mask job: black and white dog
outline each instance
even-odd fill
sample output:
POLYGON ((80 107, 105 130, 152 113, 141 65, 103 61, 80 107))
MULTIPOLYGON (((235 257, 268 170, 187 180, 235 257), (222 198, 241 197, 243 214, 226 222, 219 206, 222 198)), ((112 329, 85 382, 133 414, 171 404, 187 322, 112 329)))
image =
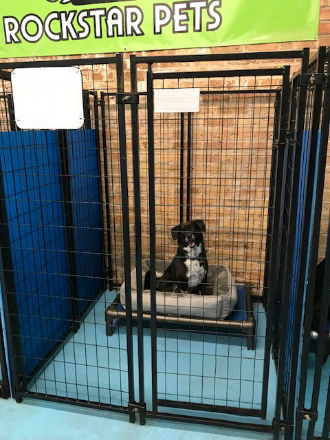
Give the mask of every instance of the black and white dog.
MULTIPOLYGON (((177 252, 171 263, 165 271, 163 275, 157 280, 156 288, 160 291, 181 293, 179 292, 187 292, 193 294, 205 294, 205 287, 207 279, 208 265, 203 234, 206 230, 205 223, 201 220, 194 220, 189 222, 180 224, 172 228, 171 232, 173 239, 178 241, 178 247, 177 252)), ((145 288, 148 288, 150 281, 150 273, 146 273, 145 288)))

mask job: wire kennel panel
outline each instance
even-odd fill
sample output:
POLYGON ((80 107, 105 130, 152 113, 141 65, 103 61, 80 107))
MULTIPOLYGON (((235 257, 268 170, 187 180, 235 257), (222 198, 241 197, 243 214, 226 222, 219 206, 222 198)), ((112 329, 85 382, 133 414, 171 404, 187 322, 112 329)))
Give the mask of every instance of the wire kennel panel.
MULTIPOLYGON (((274 227, 274 219, 277 229, 280 225, 279 213, 275 214, 275 202, 278 204, 278 195, 275 201, 275 187, 281 184, 281 173, 276 175, 278 156, 277 146, 279 138, 283 137, 284 129, 279 127, 285 123, 285 107, 289 102, 289 95, 282 96, 282 79, 274 77, 270 87, 269 77, 263 78, 244 78, 244 73, 232 74, 233 78, 225 78, 226 71, 209 79, 206 70, 198 61, 214 62, 214 70, 220 71, 223 64, 225 70, 229 68, 229 64, 221 61, 235 60, 234 64, 240 62, 240 56, 262 58, 262 54, 239 54, 237 61, 234 55, 214 57, 155 57, 131 57, 132 91, 134 96, 136 91, 141 104, 132 103, 133 149, 133 159, 135 158, 135 173, 140 177, 135 188, 135 217, 138 221, 135 225, 136 232, 141 230, 141 244, 137 243, 136 250, 141 249, 141 257, 136 253, 138 268, 143 259, 150 258, 149 247, 150 245, 151 255, 164 256, 171 260, 175 252, 175 245, 170 237, 170 229, 179 222, 200 215, 204 205, 210 217, 216 223, 217 212, 226 209, 227 216, 235 210, 233 198, 218 209, 214 209, 217 198, 211 195, 217 192, 216 186, 210 177, 206 185, 201 184, 203 180, 203 168, 208 167, 208 177, 216 174, 222 168, 214 164, 217 151, 223 160, 225 154, 213 138, 219 137, 221 104, 228 113, 224 119, 222 135, 227 144, 227 169, 223 163, 223 172, 228 171, 227 182, 234 179, 234 166, 244 168, 244 149, 249 149, 243 135, 236 143, 238 159, 235 164, 235 137, 230 138, 230 130, 235 136, 235 112, 242 112, 238 133, 245 128, 250 140, 255 137, 256 144, 260 144, 260 148, 256 150, 252 162, 259 156, 261 164, 266 162, 265 180, 267 179, 264 202, 266 206, 262 208, 260 199, 254 195, 251 199, 255 212, 263 212, 264 220, 256 226, 265 233, 262 242, 251 248, 255 252, 260 252, 261 259, 254 262, 246 250, 238 251, 240 240, 238 236, 234 242, 236 249, 231 251, 229 240, 212 256, 208 257, 220 260, 225 254, 227 245, 227 261, 238 260, 235 270, 239 270, 240 259, 251 258, 251 265, 259 262, 259 268, 254 273, 259 279, 254 286, 254 294, 262 295, 263 291, 268 291, 268 286, 264 285, 266 243, 268 249, 271 236, 270 229, 274 227), (201 108, 202 116, 190 114, 171 114, 155 115, 155 124, 150 124, 148 117, 146 95, 146 69, 139 66, 147 63, 149 74, 153 76, 155 87, 173 88, 199 86, 201 90, 201 108), (191 78, 185 70, 191 70, 192 63, 201 70, 195 73, 198 78, 191 78), (153 191, 155 191, 155 214, 150 213, 153 191), (269 203, 269 189, 274 185, 274 202, 269 203), (154 232, 150 230, 149 219, 150 214, 155 224, 154 232), (167 69, 166 78, 156 74, 163 71, 167 69), (204 140, 210 150, 200 148, 204 140), (153 149, 154 157, 150 160, 148 150, 153 149), (180 62, 180 73, 175 67, 175 62, 180 62), (154 176, 148 172, 154 164, 154 176), (156 142, 153 147, 149 140, 154 138, 156 142), (251 130, 251 122, 255 118, 255 126, 251 130), (255 112, 246 110, 255 106, 255 112), (173 67, 176 72, 168 72, 173 67), (274 112, 276 101, 278 110, 274 112), (269 144, 264 140, 268 136, 269 144), (152 189, 153 176, 155 185, 152 189), (144 189, 147 184, 148 194, 144 189), (270 121, 267 128, 267 117, 270 121), (213 147, 213 155, 209 146, 213 147), (275 165, 271 171, 271 164, 275 165), (194 123, 199 125, 197 129, 194 123)), ((231 400, 226 397, 223 402, 215 402, 214 396, 206 396, 205 392, 193 396, 186 392, 183 397, 172 382, 180 383, 180 368, 175 370, 178 359, 183 353, 178 353, 182 337, 195 344, 190 334, 196 334, 201 338, 200 345, 204 346, 203 340, 207 335, 206 326, 198 329, 192 327, 192 319, 187 327, 177 324, 180 333, 180 337, 175 337, 175 332, 167 324, 161 326, 161 330, 157 330, 159 315, 154 312, 151 316, 152 348, 153 352, 152 369, 153 391, 153 406, 147 406, 149 416, 191 420, 198 420, 201 424, 204 414, 209 413, 205 423, 223 424, 225 420, 219 420, 215 413, 219 411, 264 417, 267 398, 267 393, 260 392, 260 406, 240 401, 239 397, 231 400), (164 413, 164 408, 169 408, 169 413, 164 413), (180 414, 174 415, 180 408, 180 414), (157 388, 157 381, 162 384, 157 388), (160 367, 157 371, 157 360, 160 367), (195 410, 205 411, 203 414, 195 410), (167 380, 172 375, 173 380, 167 380), (178 347, 174 347, 176 340, 178 347)), ((142 315, 142 304, 138 305, 137 317, 141 328, 146 315, 142 315)), ((265 369, 260 379, 260 385, 264 382, 267 389, 268 369, 266 360, 265 369)), ((209 354, 205 352, 191 353, 190 357, 207 358, 209 354)), ((140 269, 137 269, 137 278, 141 287, 144 281, 140 269)), ((235 355, 228 353, 224 357, 225 362, 234 361, 235 355)), ((197 374, 186 373, 186 382, 196 378, 197 374)), ((222 196, 225 200, 225 180, 218 185, 222 187, 222 196)), ((266 350, 269 350, 269 335, 261 337, 267 345, 266 350)), ((304 54, 300 52, 289 55, 301 59, 304 54)), ((140 348, 146 350, 141 336, 139 336, 140 348)), ((253 426, 252 429, 270 429, 269 425, 258 427, 253 426)), ((142 302, 142 287, 138 291, 138 297, 142 302)), ((244 269, 243 276, 250 272, 250 281, 252 270, 244 269)), ((281 58, 281 54, 272 54, 273 59, 281 58)), ((256 362, 263 365, 263 355, 256 362)), ((241 348, 246 344, 245 339, 241 338, 241 348)), ((225 337, 236 340, 229 332, 225 337)), ((245 193, 245 206, 250 198, 245 193)), ((256 168, 251 167, 251 174, 256 173, 256 168)), ((287 68, 286 82, 289 78, 289 68, 287 68)), ((205 377, 206 382, 212 382, 212 378, 205 377)), ((233 224, 237 229, 238 216, 233 224)), ((237 359, 237 364, 242 356, 239 352, 237 359)), ((199 389, 198 376, 195 389, 199 389)), ((227 224, 227 232, 233 226, 227 224)), ((247 169, 246 182, 250 175, 247 169)), ((273 249, 276 256, 276 241, 273 249)), ((149 119, 152 112, 149 106, 149 119)), ((184 355, 189 356, 189 349, 184 355)), ((212 234, 208 234, 208 239, 212 237, 212 234)), ((242 184, 245 176, 243 171, 242 184)), ((139 335, 144 331, 140 328, 139 335)), ((220 336, 225 332, 219 331, 220 336)), ((256 181, 251 184, 257 186, 256 181)), ((179 363, 182 367, 182 358, 179 363)), ((282 68, 280 77, 284 72, 282 68)), ((173 321, 178 321, 174 316, 173 321)), ((140 377, 140 381, 146 379, 140 377)))
MULTIPOLYGON (((300 369, 300 341, 302 333, 306 338, 310 331, 302 331, 302 322, 313 315, 312 307, 305 305, 305 294, 306 286, 310 286, 307 276, 310 260, 311 244, 320 230, 320 224, 318 217, 322 199, 325 171, 325 158, 328 139, 328 118, 323 116, 328 110, 325 98, 326 90, 324 83, 325 48, 321 48, 316 61, 309 66, 307 64, 293 80, 291 86, 290 126, 286 146, 286 181, 283 193, 283 232, 282 236, 279 268, 281 273, 277 297, 278 320, 275 324, 275 332, 273 345, 278 374, 276 415, 274 420, 275 438, 279 437, 279 432, 284 432, 287 439, 292 438, 295 427, 295 413, 301 376, 298 374, 300 369)), ((297 411, 297 421, 302 416, 304 407, 300 405, 300 416, 297 411)), ((311 279, 315 282, 316 260, 311 279)), ((301 430, 296 439, 300 438, 301 430)), ((322 230, 326 229, 323 223, 322 230)))
POLYGON ((132 345, 132 333, 130 324, 129 297, 127 301, 127 324, 109 341, 104 332, 104 310, 117 291, 110 291, 114 285, 111 270, 114 255, 111 242, 114 231, 110 220, 112 201, 108 194, 116 185, 117 209, 122 211, 121 221, 116 222, 117 241, 124 240, 120 253, 123 268, 129 260, 129 246, 127 182, 125 132, 125 122, 120 104, 110 116, 103 113, 101 93, 119 93, 123 91, 122 57, 110 58, 6 64, 1 65, 2 90, 1 123, 1 242, 4 273, 4 299, 13 376, 14 393, 17 401, 26 396, 130 413, 132 421, 135 416, 129 405, 134 403, 132 345), (13 115, 8 104, 11 94, 10 71, 15 68, 36 67, 58 67, 79 66, 82 76, 85 125, 79 130, 25 130, 13 131, 14 124, 13 115), (114 151, 118 151, 116 167, 122 172, 116 182, 110 179, 109 160, 114 151), (103 139, 111 130, 111 139, 104 144, 103 139))
POLYGON ((328 89, 330 52, 322 48, 316 60, 316 67, 309 78, 309 89, 315 90, 314 111, 317 116, 314 120, 312 143, 315 149, 311 155, 315 155, 315 169, 312 170, 310 178, 313 185, 313 190, 310 203, 311 207, 311 221, 305 226, 311 228, 311 237, 306 259, 305 282, 305 287, 302 292, 304 300, 303 309, 302 331, 299 343, 298 382, 298 394, 296 406, 296 424, 294 434, 294 439, 328 438, 329 432, 328 414, 329 410, 329 385, 328 381, 330 370, 328 355, 329 351, 329 263, 330 259, 329 248, 329 207, 330 160, 329 143, 329 93, 328 89))
MULTIPOLYGON (((243 93, 234 95, 232 101, 225 93, 218 97, 207 95, 204 102, 202 97, 201 111, 192 117, 192 133, 189 185, 191 193, 187 199, 190 203, 190 219, 202 218, 207 225, 206 238, 209 264, 223 264, 230 269, 238 283, 242 280, 244 286, 252 286, 257 291, 261 288, 260 279, 264 271, 264 266, 258 267, 264 260, 267 226, 267 215, 273 128, 274 112, 274 101, 269 93, 262 99, 257 92, 244 97, 245 89, 276 89, 282 86, 283 69, 261 70, 255 71, 230 72, 162 73, 149 73, 148 79, 149 169, 149 185, 155 186, 155 200, 150 195, 150 226, 155 232, 155 254, 151 254, 151 277, 153 257, 166 261, 170 256, 164 252, 169 248, 165 233, 169 228, 163 222, 165 211, 170 210, 175 201, 168 198, 168 188, 172 188, 171 174, 157 151, 163 154, 169 148, 167 140, 169 135, 163 135, 162 129, 169 126, 168 116, 152 114, 151 100, 154 88, 180 88, 184 79, 184 86, 198 87, 205 91, 213 91, 217 88, 230 92, 231 87, 243 93), (150 155, 154 155, 155 166, 153 171, 150 155)), ((183 348, 179 348, 176 369, 161 360, 171 356, 171 350, 167 346, 171 333, 171 327, 165 329, 165 348, 159 343, 154 348, 154 353, 160 365, 157 370, 158 385, 157 400, 153 405, 199 409, 200 404, 206 409, 208 405, 214 405, 214 410, 255 415, 261 414, 262 380, 264 353, 246 354, 243 350, 243 340, 234 348, 234 339, 229 335, 227 353, 205 353, 205 335, 208 331, 205 327, 200 332, 203 348, 201 354, 193 350, 188 355, 183 348), (178 385, 188 373, 190 380, 185 390, 178 385), (243 377, 249 362, 253 373, 252 377, 243 377), (182 370, 182 362, 190 364, 189 372, 182 370), (176 375, 177 388, 169 382, 176 375), (238 362, 242 365, 234 374, 234 367, 238 362), (202 366, 197 367, 199 360, 202 366), (170 391, 171 387, 177 391, 170 391)), ((261 326, 257 309, 256 326, 261 326)), ((220 329, 217 333, 218 343, 223 333, 220 329)), ((173 244, 169 254, 176 253, 173 244)), ((179 331, 186 331, 179 323, 179 331)), ((264 335, 260 334, 256 339, 264 339, 264 335)))

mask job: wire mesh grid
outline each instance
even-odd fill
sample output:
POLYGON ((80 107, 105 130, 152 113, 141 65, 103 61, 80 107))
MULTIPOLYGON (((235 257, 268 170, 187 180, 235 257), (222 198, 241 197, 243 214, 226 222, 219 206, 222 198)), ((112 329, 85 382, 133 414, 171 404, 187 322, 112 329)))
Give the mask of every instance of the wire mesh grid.
MULTIPOLYGON (((153 147, 155 166, 155 232, 157 267, 162 271, 161 262, 170 262, 176 253, 178 244, 171 237, 171 229, 182 222, 201 218, 207 227, 204 236, 209 267, 225 266, 232 274, 237 284, 245 287, 260 300, 264 289, 263 281, 266 258, 267 224, 269 205, 269 191, 274 182, 271 172, 275 110, 276 93, 281 87, 282 78, 278 76, 259 77, 211 78, 154 79, 154 89, 197 87, 201 91, 200 112, 193 114, 165 113, 153 114, 154 134, 153 147)), ((194 305, 193 295, 183 304, 179 293, 170 303, 167 297, 157 296, 157 319, 171 320, 171 324, 165 323, 157 331, 157 373, 159 406, 176 406, 172 402, 182 402, 184 406, 206 404, 219 407, 261 409, 266 317, 262 302, 253 304, 253 313, 256 324, 256 351, 248 350, 242 320, 238 326, 240 331, 221 327, 221 318, 214 316, 211 321, 206 319, 212 312, 208 303, 209 296, 202 297, 199 306, 194 305), (194 318, 200 316, 199 326, 194 318), (181 318, 186 318, 184 325, 181 318)), ((140 96, 139 124, 141 188, 148 188, 148 130, 147 97, 140 96)), ((149 260, 149 200, 147 191, 142 191, 141 196, 143 260, 149 260)), ((237 312, 246 316, 246 306, 239 304, 237 312)), ((212 283, 208 280, 208 287, 212 288, 212 283)))
POLYGON ((1 202, 6 209, 6 216, 1 218, 1 230, 10 240, 2 248, 7 257, 4 265, 11 326, 11 338, 15 346, 15 353, 17 391, 31 395, 44 395, 123 407, 128 405, 128 377, 126 332, 123 328, 118 330, 111 340, 105 335, 104 311, 117 293, 109 291, 117 278, 109 272, 112 258, 123 259, 122 250, 115 241, 112 247, 113 234, 120 243, 121 218, 117 213, 122 207, 117 191, 121 181, 112 169, 118 169, 118 123, 116 113, 102 114, 101 93, 117 92, 116 64, 80 65, 83 81, 83 95, 85 123, 81 130, 37 131, 18 130, 10 110, 11 92, 10 81, 1 80, 1 166, 3 187, 1 202), (102 136, 106 137, 106 145, 102 148, 102 136), (116 202, 116 215, 112 216, 114 208, 116 202))

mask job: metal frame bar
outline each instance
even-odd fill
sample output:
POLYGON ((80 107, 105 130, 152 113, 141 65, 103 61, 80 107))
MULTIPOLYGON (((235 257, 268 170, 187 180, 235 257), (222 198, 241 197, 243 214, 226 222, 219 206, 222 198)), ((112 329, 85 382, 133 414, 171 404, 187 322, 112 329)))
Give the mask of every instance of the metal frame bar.
POLYGON ((22 393, 18 392, 17 395, 20 401, 24 398, 29 398, 47 401, 58 403, 71 405, 100 410, 107 411, 111 410, 113 412, 119 413, 128 414, 128 408, 124 407, 106 404, 98 403, 94 401, 88 401, 77 399, 67 398, 49 395, 44 394, 36 392, 28 392, 22 393))
MULTIPOLYGON (((256 325, 252 311, 252 302, 250 293, 247 289, 246 293, 247 313, 247 319, 244 321, 238 321, 218 320, 206 318, 193 317, 158 314, 157 317, 157 323, 164 323, 186 325, 192 327, 203 327, 212 329, 221 328, 233 330, 243 331, 247 337, 252 336, 256 325)), ((120 296, 118 295, 110 306, 106 309, 106 323, 108 336, 113 335, 113 320, 117 319, 125 319, 125 311, 121 311, 117 308, 120 301, 120 296)), ((143 321, 151 321, 151 312, 143 312, 143 321)), ((132 317, 134 320, 138 318, 138 312, 132 312, 132 317)), ((241 336, 241 332, 236 334, 241 336)))
POLYGON ((11 94, 10 93, 7 97, 8 101, 8 110, 9 114, 10 124, 11 131, 17 131, 21 130, 17 127, 15 120, 15 114, 14 107, 13 98, 11 94))
POLYGON ((106 262, 105 241, 105 232, 106 224, 105 224, 102 205, 103 197, 102 178, 101 155, 101 150, 103 143, 101 146, 101 138, 102 128, 100 123, 99 112, 99 105, 98 96, 97 92, 88 92, 89 96, 93 96, 94 101, 93 104, 95 123, 95 130, 97 150, 97 164, 99 173, 98 180, 99 195, 101 203, 100 202, 101 216, 101 223, 103 234, 102 250, 103 252, 103 265, 104 287, 106 290, 107 286, 107 267, 106 262))
POLYGON ((18 310, 15 295, 16 291, 10 243, 10 236, 9 232, 7 212, 5 204, 5 196, 2 167, 0 162, 0 248, 0 276, 4 313, 5 325, 8 337, 7 340, 9 352, 8 353, 11 371, 11 378, 13 397, 19 402, 20 400, 16 393, 19 388, 22 376, 24 376, 24 366, 22 356, 22 348, 20 336, 20 326, 18 316, 18 310))
POLYGON ((117 57, 104 57, 100 58, 93 58, 87 59, 81 58, 61 60, 29 61, 2 63, 0 63, 0 69, 30 68, 49 67, 66 67, 86 65, 114 64, 118 63, 117 62, 117 57))
MULTIPOLYGON (((138 128, 139 124, 138 103, 131 103, 132 142, 134 192, 135 222, 135 243, 136 265, 137 304, 137 317, 138 339, 138 367, 139 389, 139 402, 140 408, 145 407, 144 362, 144 349, 143 310, 143 294, 142 259, 141 204, 140 175, 139 150, 139 133, 138 128)), ((137 72, 136 65, 131 64, 131 92, 137 95, 137 72)), ((139 420, 140 424, 145 424, 145 411, 140 411, 139 420)))
POLYGON ((224 428, 235 429, 258 432, 270 433, 273 431, 273 427, 267 424, 245 423, 241 422, 209 418, 197 416, 176 414, 170 413, 161 412, 155 413, 148 410, 146 414, 147 418, 165 420, 176 422, 195 423, 203 425, 219 427, 224 428))
POLYGON ((291 51, 258 52, 226 54, 216 54, 194 55, 185 55, 153 56, 145 56, 137 57, 134 55, 131 56, 131 61, 133 57, 137 60, 134 62, 141 64, 166 63, 174 63, 197 62, 226 61, 254 60, 295 59, 303 58, 303 51, 297 51, 293 50, 291 51))
POLYGON ((190 112, 188 113, 187 136, 187 160, 186 193, 186 220, 187 222, 191 220, 191 170, 192 150, 192 141, 193 143, 192 134, 193 136, 192 129, 192 113, 190 112))
MULTIPOLYGON (((269 281, 270 273, 269 269, 270 265, 272 243, 274 227, 274 212, 273 206, 275 193, 276 181, 275 170, 276 172, 277 147, 274 143, 273 148, 271 164, 270 189, 269 198, 268 216, 267 237, 265 260, 264 280, 263 291, 264 305, 267 306, 268 292, 270 285, 269 281)), ((281 93, 276 91, 276 96, 274 106, 275 110, 274 119, 274 123, 273 138, 274 140, 278 138, 279 121, 280 115, 281 93)))
MULTIPOLYGON (((322 434, 322 440, 328 440, 328 435, 330 431, 330 418, 325 416, 324 423, 322 434)), ((327 401, 325 411, 325 415, 330 413, 330 379, 329 377, 328 390, 327 397, 327 401)))
MULTIPOLYGON (((211 95, 232 94, 263 94, 267 93, 274 94, 279 93, 281 89, 280 88, 276 89, 275 88, 273 89, 257 89, 235 90, 201 90, 200 93, 202 95, 211 95)), ((143 96, 147 96, 147 92, 133 92, 134 89, 132 85, 132 95, 143 96)), ((104 97, 105 96, 116 96, 116 93, 112 92, 103 92, 104 97)), ((132 65, 132 70, 134 70, 134 68, 132 65)), ((134 61, 131 61, 131 66, 133 62, 134 61)))
POLYGON ((198 403, 188 402, 178 402, 173 400, 163 399, 158 399, 157 403, 159 407, 170 408, 175 408, 189 410, 199 411, 220 413, 259 418, 262 412, 259 410, 247 408, 241 408, 215 405, 198 403))
POLYGON ((109 169, 107 157, 107 139, 106 135, 105 114, 105 94, 101 93, 100 105, 101 109, 101 123, 102 141, 103 163, 103 174, 104 186, 105 208, 105 217, 107 233, 107 246, 108 250, 107 255, 108 263, 106 269, 106 277, 109 284, 109 289, 112 290, 113 284, 113 276, 112 257, 111 228, 110 205, 109 182, 109 169))
POLYGON ((161 79, 159 80, 172 79, 202 78, 225 77, 231 77, 254 76, 283 76, 283 68, 274 68, 272 69, 254 69, 232 70, 210 71, 176 72, 161 72, 153 73, 154 80, 161 79))
POLYGON ((84 119, 84 128, 87 129, 91 129, 91 113, 90 109, 89 96, 90 96, 89 92, 83 91, 83 101, 84 119))
POLYGON ((158 412, 157 397, 157 347, 156 304, 156 267, 155 263, 156 257, 156 251, 155 214, 155 193, 154 148, 154 116, 153 93, 153 78, 150 64, 149 67, 147 77, 147 89, 148 93, 147 98, 148 122, 148 145, 149 185, 149 217, 150 239, 150 284, 151 306, 151 331, 152 365, 152 413, 155 414, 158 412))
POLYGON ((7 71, 3 70, 2 69, 4 66, 1 68, 0 69, 0 79, 8 81, 11 81, 11 73, 7 71))
MULTIPOLYGON (((125 123, 125 106, 122 102, 117 104, 118 114, 119 140, 120 148, 120 163, 121 185, 123 231, 124 260, 125 282, 125 292, 126 312, 127 316, 126 323, 127 354, 128 362, 128 386, 129 408, 129 414, 130 422, 134 424, 136 412, 132 409, 135 401, 134 384, 134 370, 133 347, 132 320, 131 290, 130 243, 129 205, 128 188, 127 157, 125 123)), ((121 94, 124 90, 123 63, 122 56, 118 54, 116 57, 117 77, 117 90, 121 94)))
POLYGON ((2 317, 0 314, 0 366, 2 378, 0 381, 0 397, 6 399, 10 396, 10 390, 9 381, 8 368, 6 358, 6 354, 4 340, 4 334, 2 324, 2 317))
POLYGON ((181 113, 180 118, 180 199, 179 204, 180 202, 180 223, 183 223, 184 215, 183 216, 184 206, 184 143, 185 139, 184 126, 185 117, 184 113, 181 113))
POLYGON ((65 221, 65 232, 68 249, 69 292, 70 290, 72 321, 72 330, 75 334, 80 327, 79 322, 78 303, 77 280, 76 274, 75 249, 75 245, 73 225, 72 194, 70 174, 67 136, 65 130, 58 130, 58 144, 60 160, 61 176, 61 180, 63 195, 63 202, 65 221))

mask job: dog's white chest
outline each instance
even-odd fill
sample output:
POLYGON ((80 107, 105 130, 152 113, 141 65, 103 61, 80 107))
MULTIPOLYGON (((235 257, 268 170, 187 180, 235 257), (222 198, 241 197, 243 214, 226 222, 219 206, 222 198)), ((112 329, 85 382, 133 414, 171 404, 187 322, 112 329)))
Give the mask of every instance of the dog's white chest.
POLYGON ((202 283, 203 280, 205 276, 205 270, 203 266, 199 260, 195 260, 187 259, 184 264, 185 264, 187 268, 187 272, 186 275, 188 279, 188 286, 190 287, 194 287, 202 283))

